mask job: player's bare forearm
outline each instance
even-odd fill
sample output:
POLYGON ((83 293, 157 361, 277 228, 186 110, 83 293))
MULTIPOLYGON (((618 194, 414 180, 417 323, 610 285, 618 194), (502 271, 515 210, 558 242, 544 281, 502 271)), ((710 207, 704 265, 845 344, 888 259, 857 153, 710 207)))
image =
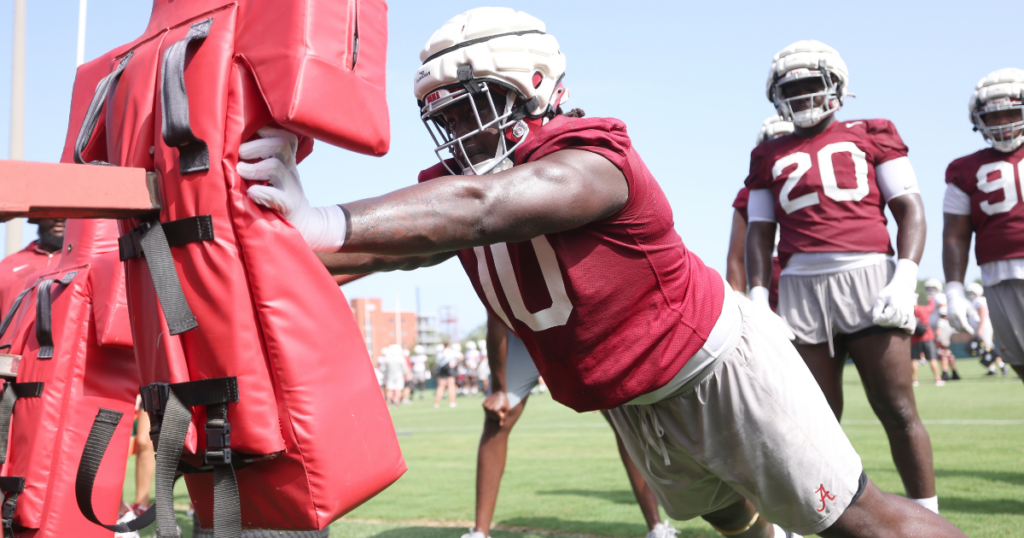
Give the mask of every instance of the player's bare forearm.
POLYGON ((774 245, 776 223, 772 222, 760 221, 756 222, 750 222, 747 229, 745 245, 745 263, 747 283, 751 287, 767 287, 771 280, 772 268, 772 253, 774 245))
POLYGON ((909 259, 916 263, 919 263, 923 253, 927 232, 923 201, 918 193, 911 193, 892 199, 888 204, 898 228, 897 235, 897 249, 898 257, 902 259, 909 259))
POLYGON ((745 259, 745 240, 747 229, 747 223, 743 216, 738 210, 734 210, 730 239, 727 256, 726 279, 734 291, 745 293, 747 289, 744 259, 745 259))
POLYGON ((393 256, 363 253, 340 252, 336 253, 316 252, 317 256, 332 275, 359 275, 377 272, 385 272, 398 270, 407 271, 439 264, 454 256, 456 252, 445 252, 437 254, 421 256, 393 256))
POLYGON ((600 155, 581 150, 560 150, 537 161, 520 165, 496 174, 481 176, 448 176, 432 180, 378 197, 342 205, 349 218, 348 230, 342 251, 398 255, 423 255, 503 242, 522 242, 544 234, 570 230, 612 215, 624 205, 628 197, 628 186, 621 171, 600 155))
POLYGON ((943 243, 942 258, 945 278, 947 282, 954 281, 963 282, 968 263, 970 246, 973 232, 970 217, 966 215, 956 215, 944 212, 943 243))
POLYGON ((491 392, 507 392, 506 377, 506 368, 508 341, 508 330, 501 321, 489 315, 487 323, 487 333, 486 340, 489 365, 491 372, 491 392))

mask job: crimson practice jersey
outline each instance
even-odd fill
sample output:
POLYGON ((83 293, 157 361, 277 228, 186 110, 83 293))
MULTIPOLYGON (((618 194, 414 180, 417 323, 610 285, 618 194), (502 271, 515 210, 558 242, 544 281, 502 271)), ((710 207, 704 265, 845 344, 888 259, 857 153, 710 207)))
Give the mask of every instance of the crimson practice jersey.
MULTIPOLYGON (((770 306, 773 311, 777 311, 778 299, 779 281, 782 268, 779 258, 773 256, 773 266, 772 275, 769 287, 769 302, 770 306)), ((745 222, 749 222, 747 209, 749 201, 749 189, 745 187, 740 189, 733 203, 733 207, 739 212, 745 222)))
MULTIPOLYGON (((527 139, 516 151, 516 164, 534 161, 554 152, 567 148, 590 151, 606 158, 622 171, 629 185, 629 197, 623 208, 609 218, 572 230, 543 236, 524 242, 460 250, 459 257, 479 297, 491 313, 504 321, 524 342, 556 400, 580 412, 615 407, 666 384, 704 344, 721 312, 725 281, 686 248, 674 228, 672 211, 664 194, 633 147, 623 122, 613 119, 556 117, 527 139)), ((420 173, 420 182, 446 174, 441 164, 420 173)))
POLYGON ((892 123, 886 120, 835 121, 822 133, 809 139, 790 134, 765 142, 751 152, 750 171, 745 183, 750 189, 772 189, 775 201, 775 215, 781 229, 779 255, 784 267, 792 254, 800 252, 877 252, 893 254, 884 216, 884 200, 876 182, 875 167, 887 161, 907 155, 907 149, 892 123))
POLYGON ((1021 203, 1020 183, 1024 176, 1024 146, 1011 153, 1005 153, 989 148, 955 160, 947 167, 946 182, 953 184, 971 197, 971 224, 977 235, 976 244, 976 259, 979 264, 1005 259, 1024 258, 1024 207, 1021 203))

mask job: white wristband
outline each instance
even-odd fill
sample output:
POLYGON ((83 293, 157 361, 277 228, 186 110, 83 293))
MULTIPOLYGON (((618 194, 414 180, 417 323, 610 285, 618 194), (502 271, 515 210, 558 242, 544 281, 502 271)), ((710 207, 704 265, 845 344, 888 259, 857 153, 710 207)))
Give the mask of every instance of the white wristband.
POLYGON ((891 286, 895 286, 901 289, 912 292, 916 291, 917 287, 917 277, 919 268, 917 263, 909 259, 898 259, 894 274, 889 284, 891 286))
POLYGON ((338 204, 312 208, 307 212, 305 221, 300 225, 299 229, 310 248, 315 251, 328 252, 337 252, 343 245, 347 230, 347 220, 344 212, 338 204))
POLYGON ((756 286, 751 288, 749 294, 750 300, 757 305, 770 306, 769 297, 769 290, 762 286, 756 286))
POLYGON ((965 297, 964 286, 962 282, 956 281, 948 281, 945 286, 945 292, 947 296, 947 300, 950 295, 954 295, 960 298, 965 297))

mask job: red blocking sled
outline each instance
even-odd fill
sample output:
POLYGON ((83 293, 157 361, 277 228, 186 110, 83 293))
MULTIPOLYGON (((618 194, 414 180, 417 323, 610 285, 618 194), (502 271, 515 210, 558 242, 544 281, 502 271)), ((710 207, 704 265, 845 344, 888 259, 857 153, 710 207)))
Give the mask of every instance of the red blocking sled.
POLYGON ((3 513, 4 538, 31 538, 58 537, 109 538, 112 533, 88 521, 76 506, 76 474, 94 419, 102 412, 112 421, 108 459, 97 471, 89 500, 100 518, 115 521, 120 504, 139 380, 132 345, 125 295, 123 267, 118 258, 117 223, 107 220, 67 220, 64 253, 56 268, 33 276, 15 305, 4 316, 0 331, 5 347, 1 352, 20 359, 8 363, 16 369, 16 379, 7 377, 0 400, 0 424, 8 454, 0 480, 4 496, 3 513))
POLYGON ((177 472, 183 474, 201 524, 229 537, 242 528, 319 530, 393 483, 406 468, 363 341, 343 293, 297 232, 277 214, 253 203, 245 194, 247 183, 236 174, 238 146, 268 124, 298 133, 300 158, 311 152, 313 138, 357 152, 381 156, 389 147, 389 127, 384 88, 387 7, 381 0, 257 0, 236 2, 156 0, 144 36, 78 68, 63 161, 144 168, 150 172, 162 205, 158 216, 121 221, 120 256, 126 263, 127 293, 144 405, 151 416, 158 457, 156 510, 139 518, 139 526, 156 516, 159 532, 173 532, 172 484, 177 472))

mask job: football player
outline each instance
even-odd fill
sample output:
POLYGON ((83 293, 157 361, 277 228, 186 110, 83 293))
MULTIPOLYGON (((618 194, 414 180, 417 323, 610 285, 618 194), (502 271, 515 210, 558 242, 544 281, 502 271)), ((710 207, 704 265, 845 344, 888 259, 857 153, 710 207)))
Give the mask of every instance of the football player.
MULTIPOLYGON (((726 280, 733 290, 744 295, 748 292, 744 262, 746 233, 748 225, 748 216, 747 211, 749 192, 748 187, 742 187, 738 193, 733 203, 734 210, 727 257, 726 280)), ((793 132, 793 123, 783 120, 779 115, 773 115, 765 120, 760 128, 755 145, 759 145, 764 142, 793 132)), ((777 256, 773 256, 773 269, 772 278, 769 288, 769 302, 773 311, 777 308, 778 296, 778 284, 781 268, 777 256)))
POLYGON ((972 234, 977 234, 975 252, 990 310, 991 328, 1001 356, 1024 379, 1024 335, 1014 329, 1024 323, 1024 207, 1021 203, 1020 183, 1024 177, 1024 69, 1006 68, 990 73, 978 82, 969 102, 970 121, 991 147, 953 161, 946 170, 947 187, 944 202, 943 258, 949 321, 955 329, 974 334, 966 316, 970 307, 963 291, 972 234))
POLYGON ((746 262, 751 299, 767 309, 772 249, 777 223, 780 228, 779 257, 782 264, 778 312, 795 334, 795 345, 825 394, 838 420, 843 410, 842 379, 846 357, 851 357, 859 372, 869 401, 886 430, 895 462, 909 497, 933 511, 938 510, 929 436, 918 415, 912 385, 909 335, 914 331, 918 264, 923 250, 926 230, 923 205, 905 145, 889 120, 838 121, 835 115, 848 95, 849 79, 846 64, 834 49, 818 41, 798 41, 775 54, 767 81, 767 96, 782 117, 794 123, 795 133, 766 142, 752 150, 747 186, 750 190, 746 262), (899 259, 894 265, 884 209, 888 205, 898 225, 897 243, 899 259))
POLYGON ((725 288, 725 280, 685 247, 676 232, 668 200, 632 144, 623 122, 608 118, 574 118, 558 113, 567 93, 562 83, 566 59, 539 19, 507 8, 479 8, 455 17, 434 33, 421 53, 413 87, 423 120, 433 132, 441 162, 419 174, 420 183, 376 198, 313 209, 302 193, 295 161, 294 136, 263 128, 260 139, 244 142, 239 155, 256 163, 239 163, 238 172, 247 179, 272 181, 248 189, 253 201, 279 210, 299 231, 332 272, 408 269, 458 257, 489 314, 521 338, 555 399, 579 412, 606 409, 630 456, 668 514, 675 519, 704 518, 724 534, 743 538, 821 534, 826 537, 895 536, 963 537, 962 533, 942 518, 901 497, 883 493, 867 479, 860 460, 792 344, 781 335, 773 319, 725 288))

